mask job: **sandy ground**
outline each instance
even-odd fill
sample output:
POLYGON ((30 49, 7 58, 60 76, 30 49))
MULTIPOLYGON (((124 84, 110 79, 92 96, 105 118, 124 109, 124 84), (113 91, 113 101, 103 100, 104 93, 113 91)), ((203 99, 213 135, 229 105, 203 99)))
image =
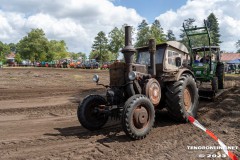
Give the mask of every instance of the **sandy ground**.
MULTIPOLYGON (((188 149, 188 146, 215 146, 219 145, 203 132, 190 124, 184 124, 178 123, 171 119, 166 111, 164 110, 157 114, 155 126, 145 140, 133 141, 126 136, 123 132, 119 121, 110 120, 100 131, 91 132, 81 127, 77 119, 76 113, 78 104, 83 97, 91 93, 95 93, 104 94, 105 89, 94 84, 91 80, 93 74, 99 74, 101 82, 108 84, 108 71, 92 70, 64 69, 32 68, 6 68, 0 70, 0 159, 90 159, 119 159, 123 160, 132 159, 184 159, 212 159, 207 157, 214 155, 224 156, 222 150, 194 150, 188 149), (203 158, 198 157, 205 155, 203 158)), ((238 149, 232 151, 240 158, 240 90, 239 83, 240 77, 229 77, 226 82, 228 86, 232 86, 233 82, 239 85, 225 92, 213 102, 205 99, 201 99, 198 115, 198 120, 209 129, 213 132, 228 146, 237 146, 238 149)), ((213 158, 216 159, 229 159, 227 158, 213 158)))

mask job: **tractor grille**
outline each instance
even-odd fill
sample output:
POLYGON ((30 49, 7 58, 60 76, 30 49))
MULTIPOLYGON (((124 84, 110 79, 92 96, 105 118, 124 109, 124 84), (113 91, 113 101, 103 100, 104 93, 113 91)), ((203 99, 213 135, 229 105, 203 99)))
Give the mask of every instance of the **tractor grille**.
POLYGON ((125 82, 125 74, 126 64, 122 62, 117 62, 113 63, 110 67, 110 86, 119 86, 125 84, 126 80, 125 82))

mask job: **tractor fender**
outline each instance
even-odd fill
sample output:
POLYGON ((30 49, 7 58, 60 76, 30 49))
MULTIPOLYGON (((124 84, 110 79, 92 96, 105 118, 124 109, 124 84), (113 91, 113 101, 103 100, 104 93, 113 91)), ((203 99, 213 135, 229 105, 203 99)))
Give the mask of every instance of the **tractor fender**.
POLYGON ((194 73, 190 70, 186 68, 182 69, 179 69, 179 71, 176 76, 176 81, 180 81, 179 80, 182 74, 186 73, 192 75, 194 78, 195 79, 194 73))

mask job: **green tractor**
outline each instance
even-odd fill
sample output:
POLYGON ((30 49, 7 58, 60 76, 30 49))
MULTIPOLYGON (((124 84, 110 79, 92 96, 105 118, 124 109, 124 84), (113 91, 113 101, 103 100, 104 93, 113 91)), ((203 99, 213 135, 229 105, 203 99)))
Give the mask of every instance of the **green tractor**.
POLYGON ((185 32, 188 39, 188 43, 190 48, 191 58, 190 66, 194 74, 197 81, 201 84, 204 82, 211 82, 211 88, 210 90, 205 88, 206 89, 200 88, 199 90, 199 94, 201 97, 214 98, 219 89, 224 89, 224 80, 225 76, 224 69, 224 65, 220 60, 220 47, 218 46, 212 46, 211 43, 211 38, 210 36, 209 29, 207 26, 207 22, 208 21, 204 20, 204 26, 202 27, 196 27, 187 28, 183 23, 183 27, 185 32), (198 39, 196 38, 207 38, 207 45, 197 46, 193 46, 194 40, 198 39), (201 37, 205 35, 206 37, 201 37), (192 37, 196 37, 195 39, 192 37))

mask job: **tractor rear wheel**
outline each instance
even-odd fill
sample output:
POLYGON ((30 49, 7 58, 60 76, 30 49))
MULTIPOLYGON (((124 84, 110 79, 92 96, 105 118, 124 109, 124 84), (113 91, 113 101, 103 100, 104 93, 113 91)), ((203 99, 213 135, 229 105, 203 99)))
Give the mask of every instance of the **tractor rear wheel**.
POLYGON ((106 123, 108 119, 108 115, 105 114, 99 111, 102 105, 106 105, 106 101, 102 96, 98 95, 90 95, 86 97, 85 97, 78 107, 77 113, 78 119, 82 126, 89 130, 97 130, 101 128, 106 123))
POLYGON ((220 89, 224 89, 224 80, 225 78, 224 65, 223 63, 219 63, 217 66, 216 71, 216 75, 218 78, 218 88, 220 89))
POLYGON ((172 117, 177 120, 187 122, 188 120, 188 115, 190 115, 194 117, 196 117, 198 108, 199 101, 198 100, 199 96, 198 93, 198 89, 195 81, 192 75, 188 74, 182 74, 179 80, 175 82, 171 83, 167 86, 166 99, 166 105, 169 112, 172 117))
POLYGON ((127 100, 124 106, 124 108, 122 112, 122 126, 124 131, 127 135, 133 139, 137 140, 138 139, 142 139, 146 137, 146 136, 150 131, 154 124, 155 116, 155 112, 154 107, 150 100, 145 96, 140 94, 131 97, 127 100))

